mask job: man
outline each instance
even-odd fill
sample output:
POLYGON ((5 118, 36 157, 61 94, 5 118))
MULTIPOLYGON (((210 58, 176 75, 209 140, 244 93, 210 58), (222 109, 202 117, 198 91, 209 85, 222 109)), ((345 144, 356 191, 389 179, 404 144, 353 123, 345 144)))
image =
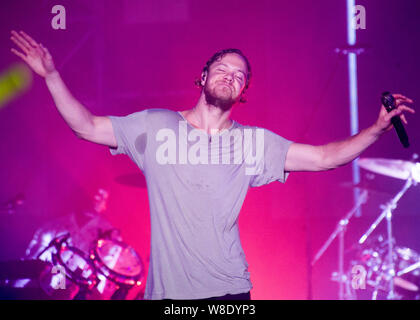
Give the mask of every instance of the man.
POLYGON ((149 109, 123 117, 94 116, 72 96, 54 66, 53 60, 47 49, 23 32, 12 32, 12 39, 23 52, 12 49, 13 53, 22 58, 37 73, 44 78, 60 113, 77 136, 83 139, 110 147, 112 154, 127 154, 144 173, 148 187, 151 216, 151 255, 145 295, 145 299, 250 299, 249 291, 252 287, 243 250, 240 243, 237 219, 248 188, 262 185, 275 181, 285 182, 289 172, 330 170, 350 162, 388 130, 392 127, 390 120, 393 116, 399 116, 406 123, 404 112, 415 112, 404 104, 413 102, 400 94, 394 94, 399 108, 388 114, 382 105, 377 121, 372 126, 345 140, 320 146, 315 146, 291 142, 268 130, 242 125, 230 119, 233 104, 244 100, 243 94, 248 86, 251 72, 249 62, 239 50, 233 49, 218 52, 207 63, 198 82, 202 89, 198 102, 194 108, 180 112, 158 109, 149 109))

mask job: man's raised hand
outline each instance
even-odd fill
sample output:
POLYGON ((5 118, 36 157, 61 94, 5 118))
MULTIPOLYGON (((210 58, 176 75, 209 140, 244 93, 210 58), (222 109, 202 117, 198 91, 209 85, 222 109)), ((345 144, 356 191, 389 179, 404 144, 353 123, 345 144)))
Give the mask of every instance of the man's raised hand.
POLYGON ((382 131, 387 131, 391 130, 393 126, 391 122, 391 117, 397 116, 401 119, 404 124, 407 124, 407 120, 404 113, 407 112, 411 113, 415 113, 415 110, 412 108, 407 106, 407 104, 412 104, 413 100, 408 98, 403 95, 399 94, 391 94, 395 99, 396 108, 388 113, 383 105, 381 106, 381 110, 378 118, 375 124, 382 131))
POLYGON ((14 31, 11 31, 11 40, 22 50, 20 51, 16 50, 15 48, 11 48, 11 52, 12 52, 19 57, 29 65, 34 72, 43 77, 53 73, 56 71, 52 57, 47 48, 46 48, 40 43, 38 43, 23 31, 18 32, 14 31))

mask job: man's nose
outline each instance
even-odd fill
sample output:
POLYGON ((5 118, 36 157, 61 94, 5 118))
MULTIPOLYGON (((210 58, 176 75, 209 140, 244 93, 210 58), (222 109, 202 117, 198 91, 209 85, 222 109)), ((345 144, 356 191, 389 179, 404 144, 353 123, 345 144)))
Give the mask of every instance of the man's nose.
POLYGON ((228 72, 227 72, 224 77, 224 79, 230 82, 234 81, 233 80, 233 74, 228 72))

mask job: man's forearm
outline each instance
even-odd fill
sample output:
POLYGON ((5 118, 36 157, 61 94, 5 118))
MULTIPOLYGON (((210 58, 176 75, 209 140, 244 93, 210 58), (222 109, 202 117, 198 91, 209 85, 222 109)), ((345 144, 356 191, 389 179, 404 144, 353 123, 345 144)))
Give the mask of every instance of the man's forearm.
POLYGON ((322 146, 324 155, 325 163, 325 167, 329 169, 333 169, 346 164, 352 161, 356 158, 366 149, 376 141, 382 135, 383 131, 374 124, 355 135, 348 138, 344 140, 330 143, 322 146))
POLYGON ((65 84, 57 70, 45 77, 46 84, 52 96, 58 111, 76 135, 80 137, 87 132, 92 129, 93 124, 92 119, 92 114, 80 102, 75 99, 65 84))

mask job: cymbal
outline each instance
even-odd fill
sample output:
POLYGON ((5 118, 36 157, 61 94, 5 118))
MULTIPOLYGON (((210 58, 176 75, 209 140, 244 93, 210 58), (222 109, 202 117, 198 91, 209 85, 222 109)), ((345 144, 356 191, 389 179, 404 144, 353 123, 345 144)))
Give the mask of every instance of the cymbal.
POLYGON ((380 174, 391 177, 404 180, 408 180, 412 176, 415 181, 420 182, 420 163, 416 163, 408 161, 400 160, 389 159, 379 158, 360 158, 357 162, 360 167, 367 170, 380 174))
POLYGON ((416 292, 419 290, 419 287, 415 284, 404 279, 399 277, 394 277, 394 285, 402 288, 409 291, 416 292))

